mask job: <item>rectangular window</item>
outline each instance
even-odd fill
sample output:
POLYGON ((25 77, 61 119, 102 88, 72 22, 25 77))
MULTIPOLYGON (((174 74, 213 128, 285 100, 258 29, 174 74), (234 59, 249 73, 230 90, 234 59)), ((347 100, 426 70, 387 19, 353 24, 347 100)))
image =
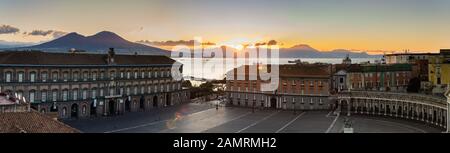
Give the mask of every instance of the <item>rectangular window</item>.
POLYGON ((121 72, 120 74, 120 78, 124 78, 124 72, 121 72))
POLYGON ((141 73, 141 78, 145 78, 145 72, 143 70, 141 73))
POLYGON ((103 97, 104 95, 104 90, 102 89, 98 90, 100 91, 100 97, 103 97))
POLYGON ((130 74, 131 76, 130 72, 127 72, 127 79, 130 79, 130 74))
POLYGON ((87 89, 83 90, 82 96, 83 100, 87 99, 87 90, 85 90, 87 89))
POLYGON ((75 90, 73 92, 73 100, 77 100, 78 98, 78 92, 79 91, 75 90))
POLYGON ((65 90, 63 92, 63 101, 67 101, 68 99, 68 92, 69 91, 65 90))
POLYGON ((53 72, 52 75, 53 80, 55 83, 58 79, 58 73, 57 72, 53 72))
POLYGON ((64 72, 63 75, 64 82, 65 81, 67 81, 69 76, 68 77, 68 72, 64 72))
POLYGON ((111 97, 111 95, 114 95, 114 90, 115 89, 111 88, 109 93, 111 97))
POLYGON ((145 94, 145 90, 144 86, 141 86, 141 89, 140 94, 145 94))
POLYGON ((46 72, 43 72, 41 75, 42 82, 46 82, 47 78, 48 77, 46 72))
POLYGON ((29 95, 29 102, 32 103, 35 101, 35 92, 30 92, 29 95))
POLYGON ((6 79, 5 77, 6 82, 11 82, 11 73, 6 73, 6 79))
POLYGON ((23 73, 21 72, 19 73, 18 74, 18 82, 23 82, 23 73))
POLYGON ((134 73, 134 78, 138 78, 138 72, 136 70, 134 73))
POLYGON ((52 101, 55 102, 57 101, 57 91, 53 91, 52 94, 52 101))
POLYGON ((97 78, 97 73, 95 72, 93 73, 92 74, 92 80, 94 80, 94 82, 97 78))
POLYGON ((47 101, 47 92, 46 91, 42 91, 41 94, 41 101, 43 102, 47 101))
POLYGON ((136 85, 134 88, 133 94, 136 95, 138 94, 138 89, 136 85))

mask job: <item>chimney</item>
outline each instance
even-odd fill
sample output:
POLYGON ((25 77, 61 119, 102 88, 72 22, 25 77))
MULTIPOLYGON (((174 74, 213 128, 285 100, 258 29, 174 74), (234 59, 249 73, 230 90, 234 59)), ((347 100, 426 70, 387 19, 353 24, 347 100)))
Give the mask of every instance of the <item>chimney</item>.
POLYGON ((109 48, 107 61, 109 65, 110 64, 114 64, 114 57, 115 55, 114 48, 109 48))

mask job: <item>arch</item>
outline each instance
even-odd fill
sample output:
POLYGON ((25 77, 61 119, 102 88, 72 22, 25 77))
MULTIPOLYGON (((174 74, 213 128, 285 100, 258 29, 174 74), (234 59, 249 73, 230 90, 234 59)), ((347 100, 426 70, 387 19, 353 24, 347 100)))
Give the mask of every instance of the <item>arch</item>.
POLYGON ((131 101, 127 98, 125 101, 125 111, 130 112, 131 110, 131 101))
POLYGON ((78 118, 78 106, 79 108, 78 104, 74 103, 73 105, 72 103, 71 110, 71 118, 78 118))
POLYGON ((271 108, 277 108, 277 105, 276 107, 277 103, 277 99, 274 97, 273 96, 270 100, 271 108))
POLYGON ((96 109, 96 103, 95 105, 96 101, 95 101, 91 103, 90 108, 90 115, 96 115, 97 114, 96 109))
POLYGON ((144 96, 141 96, 139 104, 139 108, 145 110, 145 100, 144 96))
POLYGON ((116 108, 115 109, 116 105, 115 107, 115 101, 111 99, 111 101, 110 99, 108 103, 109 111, 109 115, 113 115, 116 114, 116 110, 115 112, 116 108))
POLYGON ((67 113, 67 109, 68 108, 64 107, 62 109, 62 115, 60 116, 65 117, 66 117, 67 113))
POLYGON ((167 94, 166 97, 166 106, 171 106, 172 105, 171 98, 170 94, 167 94))
POLYGON ((158 97, 155 95, 153 98, 153 107, 158 107, 158 97))

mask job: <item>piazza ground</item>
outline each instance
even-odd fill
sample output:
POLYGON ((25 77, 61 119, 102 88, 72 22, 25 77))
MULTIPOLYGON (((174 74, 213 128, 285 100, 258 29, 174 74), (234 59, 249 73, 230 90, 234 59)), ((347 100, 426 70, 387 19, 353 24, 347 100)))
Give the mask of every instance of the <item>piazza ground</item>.
POLYGON ((384 133, 438 133, 443 131, 444 129, 414 121, 391 118, 372 116, 360 116, 354 115, 347 117, 343 115, 337 116, 329 111, 305 111, 279 110, 256 110, 254 111, 250 108, 228 107, 220 107, 216 110, 214 101, 202 103, 189 103, 176 106, 156 109, 145 112, 138 112, 112 117, 101 117, 88 119, 72 120, 64 120, 64 122, 86 133, 202 133, 302 133, 339 133, 343 130, 345 119, 351 122, 356 133, 375 133, 379 132, 384 133))

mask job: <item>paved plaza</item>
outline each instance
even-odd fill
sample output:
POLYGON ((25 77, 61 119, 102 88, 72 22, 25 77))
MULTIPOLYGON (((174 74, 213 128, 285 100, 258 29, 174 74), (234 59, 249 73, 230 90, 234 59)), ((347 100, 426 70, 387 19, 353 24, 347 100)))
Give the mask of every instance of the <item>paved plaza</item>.
POLYGON ((345 120, 350 121, 355 133, 376 133, 380 132, 385 133, 438 133, 444 130, 420 122, 390 118, 354 115, 347 117, 342 115, 338 116, 329 111, 306 111, 276 110, 272 109, 264 110, 252 110, 251 108, 225 107, 221 106, 217 110, 215 106, 216 101, 203 103, 189 103, 181 105, 156 109, 144 112, 127 113, 123 115, 111 117, 99 117, 90 119, 70 120, 65 120, 64 122, 86 133, 341 133, 343 129, 345 120))

